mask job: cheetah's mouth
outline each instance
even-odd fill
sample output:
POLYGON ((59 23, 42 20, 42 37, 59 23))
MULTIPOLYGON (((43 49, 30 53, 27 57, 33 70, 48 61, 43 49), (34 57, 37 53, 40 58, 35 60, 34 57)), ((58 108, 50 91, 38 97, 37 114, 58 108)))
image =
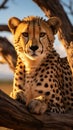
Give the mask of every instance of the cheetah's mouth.
POLYGON ((30 56, 34 57, 38 55, 37 54, 36 55, 34 51, 33 54, 30 56))
POLYGON ((32 60, 36 60, 38 57, 38 56, 35 52, 31 53, 33 54, 25 53, 26 57, 27 57, 32 60))

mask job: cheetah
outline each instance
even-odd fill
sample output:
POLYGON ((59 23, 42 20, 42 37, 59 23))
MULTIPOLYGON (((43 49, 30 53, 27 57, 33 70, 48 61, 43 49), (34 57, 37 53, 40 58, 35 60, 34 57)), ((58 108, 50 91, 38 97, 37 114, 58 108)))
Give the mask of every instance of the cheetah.
POLYGON ((14 17, 10 18, 8 24, 11 31, 14 37, 14 46, 17 53, 17 63, 14 75, 13 89, 10 96, 14 99, 24 104, 28 109, 31 113, 42 114, 48 111, 51 112, 63 113, 69 110, 73 109, 73 84, 72 73, 70 67, 66 58, 61 58, 54 48, 54 45, 55 35, 58 31, 60 26, 61 26, 61 22, 59 18, 57 17, 52 17, 48 20, 45 20, 39 17, 35 16, 28 16, 21 20, 18 18, 14 17))

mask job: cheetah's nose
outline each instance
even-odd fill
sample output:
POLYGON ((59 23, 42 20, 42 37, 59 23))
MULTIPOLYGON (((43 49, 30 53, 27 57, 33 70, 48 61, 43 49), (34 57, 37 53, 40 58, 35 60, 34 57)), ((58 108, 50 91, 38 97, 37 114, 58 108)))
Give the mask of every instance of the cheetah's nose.
POLYGON ((30 49, 34 51, 35 51, 39 48, 38 47, 36 44, 35 46, 31 46, 30 49))

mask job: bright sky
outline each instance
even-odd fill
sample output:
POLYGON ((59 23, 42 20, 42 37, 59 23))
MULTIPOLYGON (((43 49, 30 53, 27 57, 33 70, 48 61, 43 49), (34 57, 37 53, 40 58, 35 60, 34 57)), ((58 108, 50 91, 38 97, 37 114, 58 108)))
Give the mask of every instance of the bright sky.
MULTIPOLYGON (((22 18, 27 16, 30 15, 35 15, 44 16, 44 14, 38 6, 31 0, 10 0, 7 5, 10 7, 6 10, 1 10, 0 13, 0 23, 3 23, 1 22, 6 23, 7 23, 8 19, 13 16, 14 16, 18 17, 22 19, 22 18)), ((1 1, 3 0, 0 0, 1 1)))
MULTIPOLYGON (((30 15, 33 15, 38 16, 45 17, 45 15, 37 5, 31 0, 10 0, 7 4, 7 5, 9 8, 5 10, 1 9, 3 10, 0 10, 0 24, 6 23, 4 24, 8 23, 8 19, 11 17, 16 16, 14 17, 19 17, 20 19, 24 19, 22 18, 30 15)), ((7 65, 1 65, 0 63, 0 79, 4 77, 9 78, 11 78, 13 74, 12 73, 7 65)), ((64 56, 65 56, 64 50, 62 46, 61 47, 61 43, 60 45, 57 39, 56 41, 57 43, 57 47, 55 43, 55 45, 57 49, 63 57, 64 56)), ((5 33, 0 33, 0 35, 7 36, 10 40, 11 38, 11 36, 8 32, 8 35, 5 31, 5 33)), ((0 2, 1 4, 3 0, 0 0, 0 2)), ((66 2, 64 1, 69 2, 66 0, 63 1, 66 2)), ((72 17, 71 20, 73 19, 72 17)))

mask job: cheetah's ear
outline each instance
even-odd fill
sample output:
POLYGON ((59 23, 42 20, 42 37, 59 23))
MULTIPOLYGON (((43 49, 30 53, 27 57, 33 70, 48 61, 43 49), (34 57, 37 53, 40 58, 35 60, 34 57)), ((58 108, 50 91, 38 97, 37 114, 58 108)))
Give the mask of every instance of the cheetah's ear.
POLYGON ((49 19, 48 22, 48 23, 52 29, 53 33, 56 34, 59 29, 59 28, 61 25, 61 20, 57 17, 53 17, 49 19))
POLYGON ((14 17, 13 17, 9 19, 8 24, 10 31, 14 34, 17 27, 20 23, 21 22, 18 18, 14 17))

